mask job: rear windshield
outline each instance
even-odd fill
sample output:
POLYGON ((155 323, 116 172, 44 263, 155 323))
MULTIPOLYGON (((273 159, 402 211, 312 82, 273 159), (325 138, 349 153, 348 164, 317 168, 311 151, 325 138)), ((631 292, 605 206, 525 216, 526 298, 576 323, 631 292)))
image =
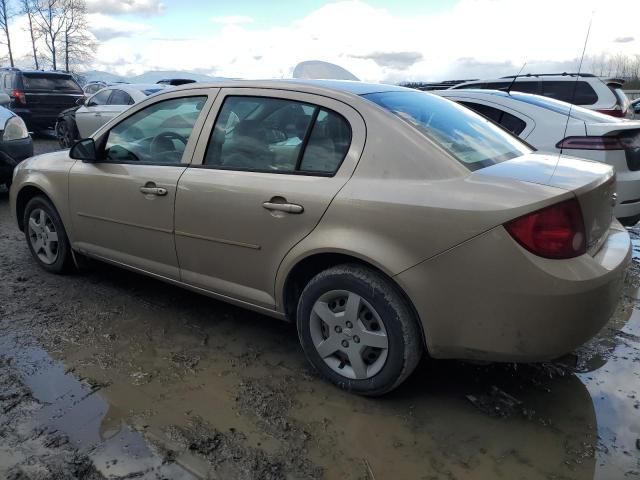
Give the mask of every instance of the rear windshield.
POLYGON ((45 90, 54 90, 78 92, 82 93, 82 90, 78 84, 70 76, 38 74, 28 74, 24 73, 22 77, 24 89, 45 90))
POLYGON ((517 93, 518 92, 511 92, 511 98, 522 102, 550 110, 565 116, 571 115, 571 117, 589 123, 619 123, 624 121, 624 120, 581 107, 547 97, 517 93))
POLYGON ((413 126, 434 142, 442 147, 461 163, 473 171, 524 155, 532 151, 526 144, 488 120, 466 108, 446 99, 422 92, 383 92, 362 95, 363 97, 381 106, 413 126))

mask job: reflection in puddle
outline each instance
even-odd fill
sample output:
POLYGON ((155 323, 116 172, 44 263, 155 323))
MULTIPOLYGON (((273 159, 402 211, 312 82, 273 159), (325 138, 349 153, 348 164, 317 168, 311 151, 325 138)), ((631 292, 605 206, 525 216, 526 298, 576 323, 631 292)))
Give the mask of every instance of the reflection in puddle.
POLYGON ((10 364, 30 391, 33 398, 44 406, 38 410, 38 425, 51 433, 64 435, 65 441, 69 441, 81 452, 88 456, 97 470, 106 477, 127 478, 157 478, 186 479, 197 478, 175 464, 166 464, 162 457, 151 449, 141 434, 123 425, 108 438, 104 437, 101 431, 102 422, 109 410, 109 403, 90 386, 82 383, 64 371, 63 366, 52 359, 45 351, 38 347, 18 347, 14 338, 4 337, 0 343, 0 355, 11 360, 10 364))

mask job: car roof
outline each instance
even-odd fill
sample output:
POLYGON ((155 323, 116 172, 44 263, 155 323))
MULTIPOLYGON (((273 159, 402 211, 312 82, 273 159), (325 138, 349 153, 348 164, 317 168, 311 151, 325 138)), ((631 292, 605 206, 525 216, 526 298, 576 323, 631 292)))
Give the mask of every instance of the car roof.
POLYGON ((208 88, 262 88, 292 90, 303 90, 311 92, 316 91, 333 91, 353 94, 354 95, 363 95, 367 94, 394 91, 399 91, 416 92, 416 90, 395 85, 343 80, 289 79, 281 80, 227 80, 212 82, 195 83, 178 86, 173 90, 184 90, 208 88))

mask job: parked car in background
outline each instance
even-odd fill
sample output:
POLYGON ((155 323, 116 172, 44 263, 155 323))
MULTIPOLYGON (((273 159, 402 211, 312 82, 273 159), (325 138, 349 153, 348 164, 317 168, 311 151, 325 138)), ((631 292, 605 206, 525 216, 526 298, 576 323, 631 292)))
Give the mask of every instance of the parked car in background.
POLYGON ((181 79, 175 78, 177 79, 163 79, 157 82, 157 84, 160 84, 170 86, 176 86, 193 83, 196 83, 196 81, 192 79, 181 79))
POLYGON ((504 90, 510 87, 511 91, 516 91, 540 95, 581 106, 585 108, 616 117, 626 117, 629 106, 628 100, 619 82, 613 81, 605 82, 592 74, 564 73, 560 74, 529 74, 517 76, 510 76, 487 80, 479 80, 461 83, 449 89, 481 89, 504 90))
POLYGON ((77 139, 87 137, 104 124, 132 105, 146 98, 152 94, 162 91, 166 87, 156 84, 115 84, 99 91, 81 102, 82 104, 70 109, 61 112, 57 120, 55 130, 61 148, 70 148, 77 139))
POLYGON ((616 216, 624 225, 633 225, 640 220, 640 121, 631 121, 615 118, 550 98, 513 91, 509 93, 503 91, 466 89, 462 90, 440 90, 433 93, 457 102, 488 118, 523 139, 540 151, 549 152, 603 162, 615 167, 617 174, 617 204, 614 211, 616 216))
POLYGON ((630 112, 629 118, 634 119, 640 119, 640 98, 638 98, 632 101, 631 101, 629 110, 630 112))
MULTIPOLYGON (((12 182, 13 173, 14 169, 20 162, 33 155, 33 141, 23 120, 13 112, 4 107, 0 106, 0 185, 4 184, 8 189, 12 182)), ((5 94, 0 94, 0 104, 5 103, 5 94)))
POLYGON ((83 90, 86 96, 92 95, 96 93, 103 88, 107 87, 108 83, 107 82, 99 81, 91 81, 86 84, 83 88, 83 90))
POLYGON ((29 130, 33 131, 46 129, 55 125, 58 114, 62 111, 76 104, 77 100, 85 96, 83 91, 71 74, 54 71, 40 71, 22 70, 15 68, 0 69, 0 90, 10 96, 11 100, 9 108, 23 119, 29 130))
POLYGON ((138 103, 69 150, 32 158, 18 167, 10 197, 13 213, 36 262, 47 272, 64 273, 83 255, 106 261, 297 324, 300 342, 311 364, 337 387, 367 395, 380 395, 395 388, 412 373, 425 351, 435 358, 462 358, 486 361, 536 361, 556 358, 576 347, 601 330, 616 306, 631 253, 629 233, 613 218, 614 170, 610 165, 533 152, 529 145, 468 109, 434 95, 394 86, 353 82, 300 80, 220 82, 173 88, 138 103))

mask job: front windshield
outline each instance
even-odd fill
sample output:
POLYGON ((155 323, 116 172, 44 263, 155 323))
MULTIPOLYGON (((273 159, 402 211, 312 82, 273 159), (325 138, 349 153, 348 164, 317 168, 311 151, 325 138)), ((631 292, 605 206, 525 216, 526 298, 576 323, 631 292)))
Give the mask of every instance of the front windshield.
POLYGON ((422 92, 404 91, 395 91, 367 94, 362 96, 367 99, 390 111, 413 126, 448 152, 461 163, 472 171, 521 156, 532 151, 529 147, 517 138, 479 115, 446 99, 422 92))

